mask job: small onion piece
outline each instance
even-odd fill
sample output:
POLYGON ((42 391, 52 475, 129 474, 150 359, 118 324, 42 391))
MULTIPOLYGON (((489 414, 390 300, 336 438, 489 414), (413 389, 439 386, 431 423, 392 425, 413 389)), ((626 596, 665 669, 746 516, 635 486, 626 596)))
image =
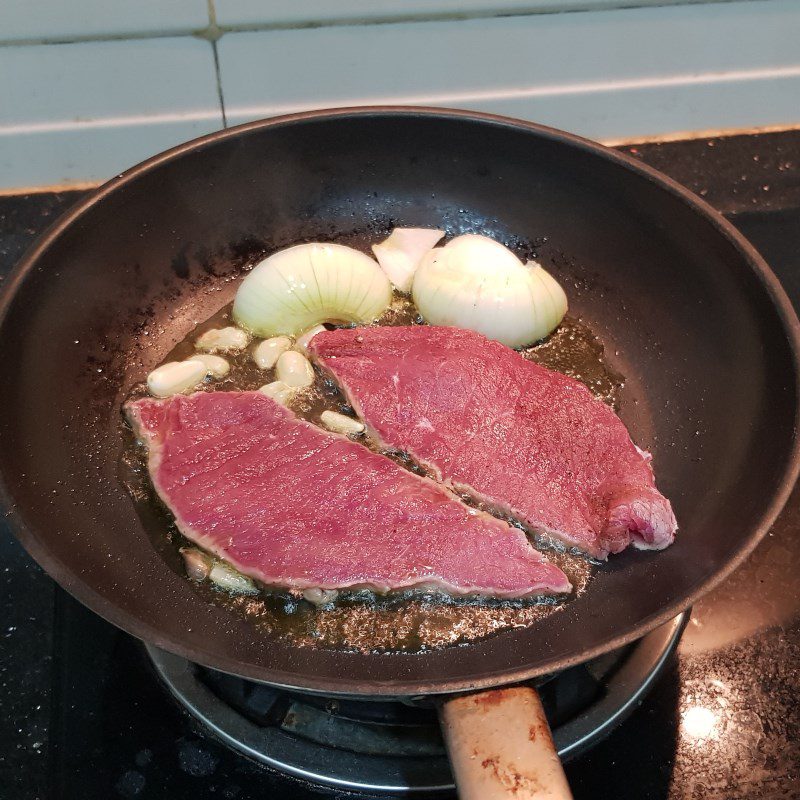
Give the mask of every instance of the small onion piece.
POLYGON ((197 582, 201 582, 209 576, 213 562, 212 558, 198 549, 185 547, 180 549, 180 552, 183 557, 186 571, 188 577, 197 582))
POLYGON ((306 357, 297 351, 288 351, 281 354, 276 365, 276 375, 278 380, 294 388, 306 388, 312 385, 314 380, 314 373, 312 365, 306 357))
POLYGON ((365 428, 365 424, 358 420, 343 414, 328 410, 324 410, 320 417, 321 424, 329 430, 346 435, 358 435, 364 432, 365 428))
POLYGON ((255 335, 269 337, 281 334, 295 336, 324 321, 341 321, 365 324, 376 320, 391 303, 391 285, 379 266, 372 258, 352 248, 336 244, 308 243, 281 250, 256 265, 240 284, 234 303, 233 314, 235 322, 255 335))
POLYGON ((387 239, 371 247, 382 269, 400 292, 407 293, 411 291, 414 274, 426 253, 430 251, 444 235, 443 230, 415 228, 395 228, 387 239))
POLYGON ((290 349, 292 345, 291 340, 285 336, 279 336, 277 337, 272 337, 260 342, 253 350, 253 359, 259 368, 266 370, 274 367, 280 355, 290 349))
POLYGON ((297 339, 294 348, 302 352, 306 352, 309 343, 317 334, 326 330, 325 326, 320 324, 315 326, 301 334, 297 339))
POLYGON ((476 331, 511 347, 523 347, 546 337, 558 326, 567 310, 567 299, 562 287, 535 261, 524 265, 507 247, 485 236, 467 234, 454 239, 445 246, 429 252, 416 272, 412 288, 414 301, 422 317, 431 324, 459 327, 476 331))
POLYGON ((250 336, 245 330, 232 326, 219 329, 211 329, 202 334, 195 342, 195 349, 211 352, 235 352, 245 349, 250 341, 250 336))
POLYGON ((160 398, 164 398, 179 394, 188 392, 202 382, 207 373, 207 368, 203 363, 191 359, 183 362, 168 362, 153 370, 147 377, 147 387, 151 395, 160 398))
POLYGON ((275 381, 259 387, 258 391, 274 400, 276 402, 285 406, 289 403, 296 390, 282 381, 275 381))
POLYGON ((205 365, 207 374, 215 378, 221 378, 226 376, 230 370, 230 363, 225 359, 219 356, 206 353, 192 355, 187 361, 197 361, 205 365))
POLYGON ((218 587, 228 592, 235 594, 258 594, 259 590, 253 581, 226 563, 221 561, 216 561, 213 565, 209 573, 209 579, 218 587))

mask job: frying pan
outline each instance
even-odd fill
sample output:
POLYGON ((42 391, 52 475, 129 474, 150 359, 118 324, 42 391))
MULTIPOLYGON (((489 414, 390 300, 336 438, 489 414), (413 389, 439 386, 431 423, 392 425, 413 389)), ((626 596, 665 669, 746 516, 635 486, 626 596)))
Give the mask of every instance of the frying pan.
POLYGON ((725 220, 687 190, 630 158, 577 137, 533 124, 471 112, 381 107, 304 113, 245 125, 198 139, 149 160, 112 180, 57 221, 29 251, 3 289, 0 311, 0 489, 11 527, 35 559, 67 590, 103 617, 143 640, 212 668, 300 690, 357 695, 424 695, 473 691, 522 681, 570 666, 632 641, 693 603, 739 564, 759 541, 782 506, 798 473, 798 321, 775 277, 752 247, 725 220), (588 321, 627 380, 620 413, 637 444, 652 451, 659 487, 672 501, 680 527, 675 545, 662 553, 627 552, 610 559, 583 594, 537 624, 458 647, 405 655, 301 648, 260 636, 248 621, 219 606, 200 602, 192 587, 157 554, 116 474, 121 442, 119 407, 127 392, 192 328, 232 299, 242 267, 264 252, 303 240, 334 238, 342 232, 369 231, 391 224, 445 228, 449 233, 482 232, 506 241, 518 235, 537 242, 539 257, 566 286, 572 312, 588 321))

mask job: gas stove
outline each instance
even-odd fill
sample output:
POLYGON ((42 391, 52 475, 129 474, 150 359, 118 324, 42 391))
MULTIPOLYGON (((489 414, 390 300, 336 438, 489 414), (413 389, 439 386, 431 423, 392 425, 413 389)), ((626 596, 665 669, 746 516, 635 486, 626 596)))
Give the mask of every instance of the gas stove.
MULTIPOLYGON (((148 645, 147 652, 162 682, 176 699, 205 729, 236 751, 287 774, 331 787, 393 794, 452 792, 455 788, 440 731, 436 706, 429 700, 371 700, 329 697, 289 692, 199 667, 148 645)), ((562 762, 578 756, 600 740, 631 713, 661 673, 677 645, 689 616, 687 611, 633 644, 546 678, 539 690, 562 762)))
MULTIPOLYGON (((18 800, 108 800, 112 798, 223 800, 391 797, 442 798, 453 794, 433 706, 323 697, 284 692, 207 670, 142 644, 104 622, 66 595, 27 557, 0 520, 2 635, 0 656, 0 797, 18 800)), ((618 800, 776 798, 800 797, 800 537, 800 493, 796 490, 770 534, 741 568, 692 610, 622 650, 551 677, 541 689, 575 798, 614 797, 618 800)), ((800 303, 800 131, 623 148, 684 183, 728 215, 772 265, 797 307, 800 303)), ((0 198, 0 282, 32 238, 80 195, 76 192, 0 198)))

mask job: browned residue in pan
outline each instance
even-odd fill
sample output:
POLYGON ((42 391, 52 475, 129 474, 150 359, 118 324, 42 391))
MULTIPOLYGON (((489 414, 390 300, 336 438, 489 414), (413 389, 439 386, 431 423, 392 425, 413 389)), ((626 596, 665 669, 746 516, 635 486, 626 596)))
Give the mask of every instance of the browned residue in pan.
MULTIPOLYGON (((292 595, 264 593, 261 597, 232 597, 201 584, 196 589, 204 599, 248 616, 263 636, 280 638, 296 645, 367 651, 422 651, 475 640, 513 628, 527 627, 562 607, 563 601, 548 599, 517 601, 457 600, 433 594, 378 598, 365 592, 319 609, 292 595)), ((582 380, 595 395, 616 407, 624 379, 606 364, 603 346, 584 322, 568 317, 551 339, 524 352, 523 356, 582 380)), ((178 548, 187 543, 175 529, 170 515, 155 497, 147 475, 143 449, 137 446, 130 431, 126 431, 126 445, 121 462, 121 479, 129 489, 154 546, 176 572, 184 572, 178 548)), ((313 388, 295 400, 293 411, 315 421, 324 409, 351 411, 339 390, 319 374, 313 388)), ((274 379, 273 373, 258 369, 247 352, 229 358, 232 368, 227 378, 205 385, 207 391, 254 389, 274 379)), ((567 574, 579 594, 584 591, 594 568, 589 560, 538 538, 537 545, 567 574)), ((229 306, 198 327, 163 360, 181 360, 194 352, 193 342, 202 331, 231 324, 229 306)), ((413 324, 418 321, 411 301, 398 296, 380 324, 413 324)), ((414 466, 395 453, 396 460, 407 468, 414 466)), ((144 394, 142 386, 132 394, 144 394)))

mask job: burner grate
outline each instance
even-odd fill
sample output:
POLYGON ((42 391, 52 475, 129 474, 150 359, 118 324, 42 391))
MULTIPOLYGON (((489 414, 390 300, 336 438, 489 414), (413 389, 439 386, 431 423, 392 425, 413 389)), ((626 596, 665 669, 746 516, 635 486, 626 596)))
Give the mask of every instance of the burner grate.
MULTIPOLYGON (((217 737, 246 755, 279 770, 317 783, 354 790, 402 793, 454 789, 435 708, 396 700, 371 700, 327 697, 286 691, 200 667, 178 657, 148 646, 148 651, 158 674, 179 702, 217 737)), ((539 688, 561 759, 567 760, 580 754, 606 735, 630 713, 653 683, 676 646, 689 615, 687 611, 630 646, 551 676, 539 688)))

